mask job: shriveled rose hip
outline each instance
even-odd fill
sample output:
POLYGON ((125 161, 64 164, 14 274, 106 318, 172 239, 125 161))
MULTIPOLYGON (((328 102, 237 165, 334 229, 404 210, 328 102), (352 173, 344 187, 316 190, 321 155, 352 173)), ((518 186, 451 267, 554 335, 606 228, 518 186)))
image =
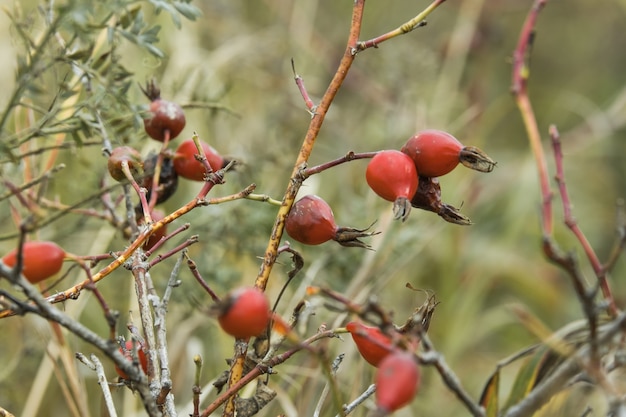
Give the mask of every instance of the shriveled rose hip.
POLYGON ((446 132, 438 130, 424 130, 416 134, 409 139, 401 149, 401 151, 411 157, 420 175, 428 177, 438 177, 446 174, 450 172, 460 163, 469 168, 482 172, 491 172, 496 164, 490 157, 477 147, 466 147, 453 136, 446 132))
MULTIPOLYGON (((172 196, 177 189, 178 185, 178 175, 174 168, 172 158, 164 157, 160 172, 156 203, 159 204, 164 202, 172 196)), ((148 190, 147 197, 148 201, 150 201, 153 184, 153 178, 158 157, 158 154, 150 154, 144 161, 144 175, 142 179, 141 185, 148 190)))
MULTIPOLYGON (((23 268, 21 272, 28 281, 32 283, 37 283, 51 277, 56 274, 61 270, 66 253, 63 249, 53 242, 47 241, 33 241, 24 243, 23 248, 23 268)), ((2 262, 9 267, 14 267, 17 262, 17 249, 14 249, 2 258, 2 262)))
POLYGON ((141 155, 137 150, 128 146, 121 146, 113 149, 107 163, 108 170, 111 176, 117 181, 122 181, 127 179, 123 168, 123 164, 127 164, 130 172, 132 176, 140 175, 143 171, 143 163, 141 155))
POLYGON ((377 232, 368 232, 367 229, 357 229, 345 227, 337 227, 332 210, 328 204, 321 198, 315 195, 308 195, 295 202, 285 222, 285 230, 290 237, 299 242, 310 245, 318 245, 330 240, 334 240, 344 246, 369 248, 370 247, 358 238, 370 236, 377 232))
POLYGON ((467 217, 460 213, 458 209, 448 204, 442 202, 441 197, 441 190, 438 178, 426 177, 421 176, 419 183, 418 190, 411 200, 412 207, 433 212, 437 214, 446 221, 452 223, 460 225, 471 225, 472 221, 467 217))
POLYGON ((402 152, 395 150, 384 150, 376 154, 369 163, 366 170, 366 180, 371 189, 378 195, 386 200, 394 203, 393 210, 395 219, 400 219, 404 222, 408 217, 411 207, 410 200, 414 195, 418 187, 418 173, 412 159, 402 152))

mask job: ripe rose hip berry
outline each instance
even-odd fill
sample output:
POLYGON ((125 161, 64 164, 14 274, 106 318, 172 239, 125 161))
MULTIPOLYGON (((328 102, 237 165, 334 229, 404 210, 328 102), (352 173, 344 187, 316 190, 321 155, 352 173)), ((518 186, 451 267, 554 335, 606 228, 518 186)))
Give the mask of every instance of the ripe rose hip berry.
POLYGON ((420 383, 420 371, 417 363, 411 354, 401 352, 395 352, 385 357, 380 363, 376 375, 376 393, 375 393, 378 415, 386 415, 399 409, 411 402, 417 393, 420 383))
POLYGON ((375 367, 378 367, 381 361, 392 352, 392 343, 389 337, 382 333, 378 327, 367 326, 360 322, 348 322, 346 328, 350 333, 355 344, 362 357, 369 363, 375 367))
POLYGON ((153 81, 150 81, 142 91, 150 99, 149 114, 144 120, 144 128, 148 135, 154 139, 163 142, 166 136, 166 131, 170 140, 178 136, 185 126, 186 122, 185 116, 181 106, 176 103, 161 98, 159 89, 153 81))
POLYGON ((123 164, 127 164, 130 172, 133 176, 140 175, 143 171, 143 162, 140 153, 136 150, 127 146, 122 146, 113 149, 107 163, 109 174, 117 181, 122 181, 127 179, 123 169, 123 164))
POLYGON ((230 335, 238 339, 244 339, 260 335, 265 331, 270 320, 271 314, 269 301, 263 292, 253 287, 241 287, 231 292, 220 303, 218 307, 218 321, 222 329, 230 335))
POLYGON ((359 238, 373 235, 376 232, 367 232, 367 229, 357 229, 337 226, 332 210, 328 204, 321 198, 315 195, 308 195, 295 202, 285 222, 285 230, 290 237, 299 242, 310 245, 317 245, 326 242, 330 240, 334 240, 344 246, 370 248, 367 244, 359 240, 359 238))
MULTIPOLYGON (((196 145, 191 138, 182 142, 177 149, 173 158, 173 166, 178 175, 184 178, 195 181, 204 181, 206 173, 203 164, 195 158, 198 152, 196 145)), ((205 156, 212 170, 216 171, 224 167, 228 162, 211 146, 204 142, 200 142, 202 148, 205 156)))
MULTIPOLYGON (((51 277, 60 271, 66 254, 64 250, 55 243, 47 241, 33 241, 27 242, 23 245, 23 265, 22 274, 30 283, 37 283, 51 277)), ((17 262, 17 248, 2 257, 2 261, 6 266, 11 267, 15 266, 17 262)))
POLYGON ((441 190, 438 178, 420 176, 418 190, 411 200, 411 205, 416 208, 433 212, 437 214, 446 221, 452 223, 460 225, 471 225, 472 221, 467 217, 460 213, 458 209, 450 205, 443 203, 441 199, 441 190))
MULTIPOLYGON (((134 345, 133 341, 127 340, 124 344, 124 346, 121 346, 119 350, 129 361, 133 361, 133 357, 134 345)), ((140 343, 137 352, 137 356, 138 360, 143 372, 147 374, 147 358, 143 348, 140 343)), ((129 379, 127 374, 120 368, 116 364, 115 368, 116 372, 120 378, 125 379, 129 379)))
POLYGON ((410 212, 411 207, 410 200, 415 193, 418 187, 418 173, 412 159, 402 152, 395 150, 385 150, 376 154, 369 163, 366 170, 366 180, 371 189, 384 199, 394 203, 393 210, 395 219, 406 220, 410 212))
POLYGON ((451 171, 460 163, 469 168, 482 172, 491 172, 496 164, 494 161, 481 150, 475 147, 465 147, 453 136, 446 132, 438 130, 424 130, 416 134, 409 139, 401 149, 401 151, 409 156, 413 160, 420 175, 428 177, 438 177, 446 174, 451 171))

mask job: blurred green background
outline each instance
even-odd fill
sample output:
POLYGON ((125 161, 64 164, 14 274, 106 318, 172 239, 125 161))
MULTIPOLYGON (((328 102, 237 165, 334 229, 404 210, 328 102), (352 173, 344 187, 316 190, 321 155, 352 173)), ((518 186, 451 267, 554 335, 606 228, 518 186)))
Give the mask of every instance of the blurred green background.
MULTIPOLYGON (((390 221, 391 205, 375 196, 364 181, 365 161, 354 161, 306 180, 301 192, 318 194, 331 204, 339 225, 361 228, 373 223, 383 233, 370 240, 376 251, 342 248, 332 242, 316 247, 292 244, 305 258, 305 268, 287 290, 278 310, 288 316, 308 285, 325 285, 359 302, 373 295, 401 323, 427 296, 406 290, 405 283, 432 291, 440 302, 428 333, 470 394, 477 398, 498 361, 538 340, 513 315, 510 306, 523 306, 554 330, 583 316, 567 276, 545 260, 540 247, 538 175, 521 120, 510 92, 511 56, 531 0, 469 0, 446 2, 429 17, 427 26, 359 54, 325 121, 309 164, 316 165, 348 153, 398 148, 419 129, 436 128, 449 131, 466 145, 479 146, 499 163, 490 175, 459 168, 441 179, 444 201, 458 207, 476 223, 468 228, 449 224, 431 213, 415 210, 405 224, 390 221)), ((147 18, 162 24, 159 46, 167 55, 160 60, 132 45, 121 48, 124 66, 135 74, 129 97, 132 103, 146 104, 137 85, 155 76, 165 97, 183 104, 200 101, 216 103, 230 110, 188 109, 183 139, 195 132, 217 150, 244 162, 212 195, 227 195, 255 182, 258 191, 280 200, 310 119, 292 77, 291 57, 313 100, 320 99, 343 53, 351 16, 352 1, 283 0, 206 0, 193 2, 204 14, 177 29, 165 12, 155 16, 152 4, 141 3, 147 18)), ((547 141, 547 125, 556 123, 562 135, 567 180, 577 221, 602 260, 606 259, 616 240, 616 201, 626 195, 626 54, 626 0, 601 2, 552 0, 539 17, 531 61, 530 92, 553 176, 552 154, 547 141)), ((220 295, 235 286, 254 282, 277 208, 250 200, 196 209, 174 224, 191 223, 191 231, 170 243, 169 248, 194 233, 201 238, 189 251, 205 278, 220 295)), ((0 405, 20 416, 66 416, 71 412, 62 394, 66 377, 58 359, 47 369, 58 348, 49 325, 33 316, 1 320, 0 369, 0 405)), ((180 415, 188 415, 195 353, 204 356, 204 383, 227 369, 224 359, 232 355, 232 341, 204 314, 211 301, 184 269, 169 312, 170 357, 180 415)), ((279 397, 259 415, 311 416, 325 383, 317 360, 302 353, 281 367, 269 382, 279 397)), ((106 174, 106 163, 97 146, 62 151, 59 160, 68 166, 49 185, 46 196, 70 204, 95 191, 106 174)), ((68 251, 81 255, 124 249, 123 237, 98 219, 69 214, 39 232, 39 238, 55 240, 68 251)), ((432 368, 423 368, 423 385, 416 400, 396 416, 456 416, 468 414, 432 368)), ((372 38, 403 24, 427 6, 427 1, 369 1, 366 6, 361 40, 372 38)), ((358 357, 350 339, 324 341, 330 358, 342 352, 347 354, 338 376, 346 402, 358 395, 373 380, 373 370, 358 357)), ((130 273, 122 268, 98 285, 114 309, 121 310, 120 334, 131 312, 138 322, 130 273)), ((0 108, 4 108, 14 82, 14 59, 19 46, 5 13, 0 16, 0 51, 6 62, 0 69, 0 108)), ((93 298, 87 294, 63 307, 104 336, 107 326, 93 298)), ((560 200, 554 199, 555 235, 563 249, 576 251, 590 280, 594 278, 578 245, 563 224, 560 200)), ((76 363, 90 413, 101 416, 101 400, 94 373, 76 363)), ((347 317, 325 309, 319 300, 312 300, 315 311, 304 332, 310 335, 325 322, 330 327, 344 324, 347 317)), ((138 126, 112 142, 126 141, 144 153, 158 147, 138 126)), ((181 180, 177 193, 163 207, 170 212, 190 200, 201 186, 181 180)), ((620 259, 610 279, 619 305, 626 301, 625 264, 620 259)), ((268 294, 275 297, 285 281, 291 261, 281 258, 271 277, 268 294)), ((125 417, 138 408, 135 397, 121 387, 114 394, 125 417)), ((0 235, 15 233, 7 201, 0 201, 0 235)), ((174 261, 170 259, 151 272, 161 293, 174 261)), ((23 166, 4 163, 2 177, 19 185, 23 166)), ((93 352, 92 348, 68 335, 69 351, 93 352)), ((5 7, 32 10, 38 3, 3 1, 5 7)), ((62 290, 83 276, 74 272, 54 290, 62 290)), ((0 241, 2 254, 15 246, 16 239, 0 241)), ((321 415, 336 415, 329 399, 321 415)), ((372 401, 353 413, 365 417, 372 401)), ((505 387, 510 385, 515 366, 504 377, 505 387)), ((105 360, 110 380, 116 379, 111 364, 105 360)))

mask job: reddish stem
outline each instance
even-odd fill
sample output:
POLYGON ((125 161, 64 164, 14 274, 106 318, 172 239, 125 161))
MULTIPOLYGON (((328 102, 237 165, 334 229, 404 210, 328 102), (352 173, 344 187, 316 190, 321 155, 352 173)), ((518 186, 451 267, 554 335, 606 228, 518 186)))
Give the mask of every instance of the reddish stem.
POLYGON ((297 86, 304 100, 306 106, 309 111, 314 115, 316 107, 309 95, 304 84, 302 77, 296 73, 294 61, 292 57, 291 61, 294 78, 297 86))
POLYGON ((550 184, 546 158, 541 143, 541 137, 533 109, 527 91, 527 83, 529 75, 529 69, 527 63, 528 52, 534 38, 534 28, 539 12, 546 4, 548 0, 536 0, 522 28, 516 49, 513 54, 512 91, 521 114, 527 131, 531 148, 536 161, 539 173, 542 199, 542 230, 545 236, 551 236, 553 228, 552 212, 551 207, 552 192, 550 188, 550 184))
POLYGON ((564 222, 575 236, 581 245, 593 269, 604 297, 608 301, 610 313, 615 317, 618 312, 607 278, 605 269, 585 235, 579 227, 573 215, 571 202, 565 180, 563 165, 563 157, 560 136, 556 126, 552 125, 549 129, 550 136, 552 140, 552 144, 554 151, 556 170, 556 174, 555 178, 557 183, 562 203, 564 214, 564 222))
POLYGON ((314 167, 308 168, 303 171, 301 175, 303 179, 305 179, 312 175, 317 174, 328 169, 353 160, 360 159, 364 159, 373 158, 378 152, 357 153, 351 152, 342 157, 337 159, 314 167))

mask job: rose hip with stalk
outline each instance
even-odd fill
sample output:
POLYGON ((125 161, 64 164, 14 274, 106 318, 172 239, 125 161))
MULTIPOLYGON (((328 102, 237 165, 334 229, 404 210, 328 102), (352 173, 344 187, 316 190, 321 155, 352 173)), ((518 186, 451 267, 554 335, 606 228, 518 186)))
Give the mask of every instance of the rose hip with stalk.
POLYGON ((163 142, 166 138, 166 131, 168 136, 168 140, 175 138, 182 131, 185 126, 186 122, 185 116, 181 106, 176 103, 162 99, 160 96, 160 90, 152 79, 142 91, 150 100, 149 114, 144 120, 144 124, 145 130, 149 136, 156 140, 163 142))
POLYGON ((290 237, 299 242, 310 245, 318 245, 330 240, 334 240, 343 246, 368 248, 370 246, 359 240, 359 238, 371 236, 378 232, 367 232, 369 228, 365 229, 357 229, 337 226, 332 210, 328 204, 321 198, 315 195, 308 195, 295 202, 285 222, 285 230, 290 237))
POLYGON ((418 187, 418 173, 412 159, 404 153, 394 150, 385 150, 376 154, 369 163, 366 170, 366 179, 368 184, 373 191, 385 200, 393 202, 394 219, 400 219, 404 222, 408 217, 411 207, 410 200, 415 193, 418 187))
MULTIPOLYGON (((23 267, 21 272, 28 281, 34 284, 49 278, 56 274, 61 270, 63 262, 66 256, 66 252, 54 242, 44 241, 33 241, 24 243, 23 248, 23 267)), ((14 249, 3 257, 2 261, 6 266, 11 267, 15 266, 17 262, 17 254, 18 250, 14 249)))
POLYGON ((267 327, 271 317, 270 305, 268 300, 264 293, 257 289, 252 287, 242 287, 232 291, 216 306, 218 322, 223 330, 230 335, 238 339, 245 339, 262 334, 267 327))
POLYGON ((117 181, 122 181, 128 179, 124 171, 124 165, 127 165, 129 173, 134 177, 134 176, 142 174, 143 170, 143 163, 141 155, 137 150, 127 146, 122 146, 113 149, 108 159, 108 163, 107 163, 109 174, 117 181))
MULTIPOLYGON (((189 139, 182 142, 177 149, 173 158, 173 166, 178 175, 184 178, 195 181, 204 181, 206 173, 204 166, 196 157, 198 151, 193 139, 189 139)), ((222 168, 229 163, 211 146, 205 142, 199 141, 205 156, 212 170, 216 171, 222 168)))
POLYGON ((411 402, 417 393, 420 383, 420 371, 418 365, 413 356, 405 352, 399 351, 386 356, 380 363, 376 375, 376 391, 375 395, 376 399, 377 410, 374 416, 385 416, 401 408, 411 402))
POLYGON ((446 174, 453 170, 459 163, 469 168, 482 172, 491 172, 496 164, 493 160, 477 147, 465 147, 453 136, 443 131, 437 130, 424 130, 416 134, 409 139, 401 149, 401 151, 411 157, 420 175, 428 177, 438 177, 446 174))
POLYGON ((350 333, 355 344, 362 357, 369 363, 375 367, 378 367, 381 361, 392 352, 393 347, 390 338, 383 333, 378 327, 368 326, 360 322, 353 321, 346 324, 346 328, 350 333))
MULTIPOLYGON (((134 345, 133 341, 127 340, 124 344, 124 346, 121 346, 119 350, 129 361, 133 361, 133 357, 134 345)), ((145 353, 144 348, 141 343, 137 342, 139 345, 137 351, 137 356, 138 360, 143 372, 147 374, 147 358, 145 353)), ((115 369, 119 377, 126 380, 129 379, 128 375, 120 368, 116 364, 115 369)))

